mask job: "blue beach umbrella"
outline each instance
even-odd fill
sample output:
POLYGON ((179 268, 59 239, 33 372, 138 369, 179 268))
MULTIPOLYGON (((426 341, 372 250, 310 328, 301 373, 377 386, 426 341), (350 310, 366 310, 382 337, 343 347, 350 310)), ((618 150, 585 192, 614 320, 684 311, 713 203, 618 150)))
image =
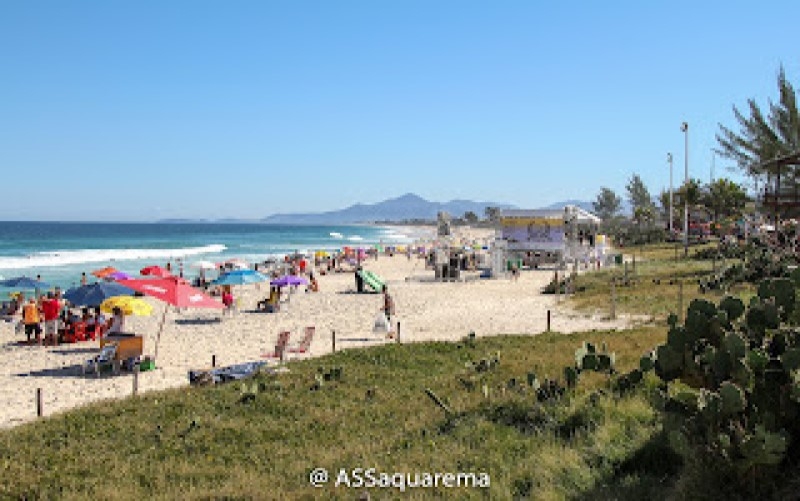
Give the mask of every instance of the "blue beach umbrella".
POLYGON ((103 282, 95 284, 86 285, 70 289, 64 294, 64 298, 74 305, 79 306, 87 306, 92 307, 99 306, 102 302, 111 297, 118 296, 130 296, 134 295, 134 291, 129 288, 113 282, 103 282))
POLYGON ((254 283, 264 282, 269 280, 269 278, 257 271, 246 269, 236 270, 224 274, 211 283, 215 285, 242 285, 254 283))
POLYGON ((29 277, 23 276, 0 281, 0 286, 19 289, 32 289, 36 290, 43 289, 48 289, 50 286, 46 283, 29 278, 29 277))

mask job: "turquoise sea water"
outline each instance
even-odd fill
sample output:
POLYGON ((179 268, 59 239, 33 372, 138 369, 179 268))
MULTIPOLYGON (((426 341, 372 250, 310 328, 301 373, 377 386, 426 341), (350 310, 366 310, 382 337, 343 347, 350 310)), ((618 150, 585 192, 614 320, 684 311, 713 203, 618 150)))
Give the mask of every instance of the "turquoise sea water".
POLYGON ((233 258, 239 258, 252 263, 298 251, 331 250, 346 246, 357 247, 379 243, 394 244, 409 243, 414 236, 401 233, 398 229, 370 226, 302 226, 247 224, 226 224, 94 223, 11 222, 0 222, 0 277, 9 278, 24 275, 34 278, 41 274, 41 280, 51 285, 66 288, 79 284, 81 273, 111 266, 133 275, 138 275, 138 270, 147 265, 158 265, 164 267, 169 260, 177 270, 179 261, 184 263, 185 276, 192 277, 198 273, 190 264, 199 260, 218 262, 233 258))

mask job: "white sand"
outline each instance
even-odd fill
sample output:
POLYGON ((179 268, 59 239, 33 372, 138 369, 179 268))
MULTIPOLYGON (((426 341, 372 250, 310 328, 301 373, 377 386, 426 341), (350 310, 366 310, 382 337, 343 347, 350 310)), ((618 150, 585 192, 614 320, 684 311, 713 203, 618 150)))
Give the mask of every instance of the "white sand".
MULTIPOLYGON (((276 314, 252 313, 256 302, 268 294, 268 285, 235 287, 234 294, 240 301, 242 311, 219 322, 220 312, 205 310, 169 311, 160 344, 156 370, 139 374, 139 391, 149 391, 188 385, 188 370, 211 367, 212 355, 216 355, 217 366, 260 360, 262 354, 272 351, 279 331, 291 330, 293 343, 299 341, 306 326, 316 326, 316 336, 311 346, 312 357, 331 351, 331 332, 335 329, 337 350, 389 341, 372 332, 373 322, 382 304, 381 294, 354 294, 355 282, 353 272, 319 276, 321 292, 315 293, 295 292, 288 306, 276 314), (373 337, 378 341, 362 341, 373 337)), ((518 281, 506 279, 478 280, 455 283, 424 282, 406 277, 433 277, 433 271, 425 269, 423 260, 397 255, 364 262, 364 267, 385 279, 396 304, 396 320, 401 322, 401 342, 436 340, 458 340, 473 330, 478 336, 502 334, 536 334, 546 330, 546 311, 552 309, 552 330, 568 332, 627 327, 629 319, 621 318, 613 322, 576 314, 554 296, 539 293, 552 276, 552 270, 523 271, 518 281)), ((99 342, 87 342, 50 347, 14 345, 25 336, 13 334, 12 324, 0 322, 0 427, 10 427, 36 418, 35 389, 42 388, 44 415, 49 415, 93 401, 129 396, 132 391, 133 375, 123 372, 120 376, 80 377, 80 365, 96 353, 99 342)), ((164 304, 151 299, 155 311, 152 317, 128 317, 126 330, 145 335, 145 354, 152 354, 164 304)), ((458 229, 468 239, 490 237, 491 231, 458 229)))

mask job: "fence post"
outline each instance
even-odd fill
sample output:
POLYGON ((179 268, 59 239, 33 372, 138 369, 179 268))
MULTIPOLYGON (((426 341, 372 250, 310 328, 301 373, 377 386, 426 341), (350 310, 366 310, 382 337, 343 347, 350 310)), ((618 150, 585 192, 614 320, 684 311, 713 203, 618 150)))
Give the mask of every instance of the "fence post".
POLYGON ((42 389, 37 387, 36 392, 36 407, 37 417, 42 417, 43 413, 42 394, 42 389))
POLYGON ((616 296, 615 283, 615 279, 616 278, 612 277, 611 282, 611 313, 610 317, 612 320, 616 320, 616 296))
POLYGON ((214 354, 212 354, 212 368, 215 368, 216 366, 216 355, 214 354))
POLYGON ((551 310, 548 309, 547 312, 547 332, 550 332, 551 330, 551 310))
POLYGON ((400 336, 400 321, 398 321, 397 324, 397 330, 396 335, 397 335, 396 339, 396 343, 399 344, 401 343, 400 336))
POLYGON ((134 364, 136 365, 133 365, 133 386, 132 393, 133 395, 137 395, 138 391, 138 386, 139 368, 138 364, 134 364))
POLYGON ((332 330, 332 335, 331 339, 332 347, 332 353, 335 353, 336 349, 336 341, 335 330, 332 330))

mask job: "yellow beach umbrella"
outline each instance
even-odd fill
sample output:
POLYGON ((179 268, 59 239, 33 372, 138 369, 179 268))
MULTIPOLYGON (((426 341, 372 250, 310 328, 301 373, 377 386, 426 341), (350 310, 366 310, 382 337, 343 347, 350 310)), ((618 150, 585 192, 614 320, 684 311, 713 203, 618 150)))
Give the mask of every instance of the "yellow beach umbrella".
POLYGON ((327 251, 321 250, 319 250, 315 252, 315 256, 318 257, 329 257, 330 255, 327 251))
POLYGON ((100 306, 101 310, 107 313, 113 313, 113 309, 116 307, 120 308, 125 315, 149 316, 152 311, 152 306, 141 298, 130 296, 114 296, 105 300, 100 306))

